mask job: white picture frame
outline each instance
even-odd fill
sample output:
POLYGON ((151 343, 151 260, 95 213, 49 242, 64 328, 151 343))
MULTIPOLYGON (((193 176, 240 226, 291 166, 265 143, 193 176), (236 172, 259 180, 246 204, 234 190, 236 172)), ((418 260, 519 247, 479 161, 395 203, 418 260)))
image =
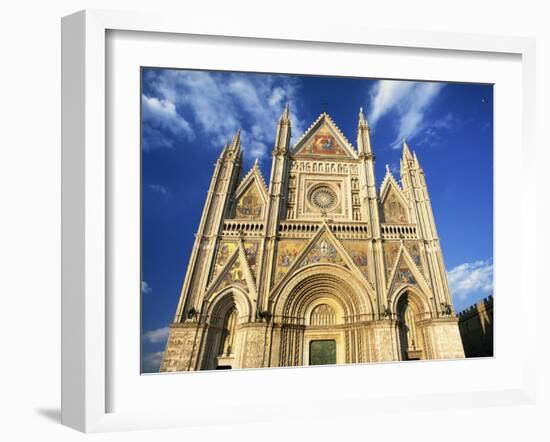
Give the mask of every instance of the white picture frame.
MULTIPOLYGON (((62 23, 62 424, 86 432, 196 425, 208 425, 213 415, 217 423, 258 421, 267 419, 304 418, 315 416, 358 415, 381 411, 394 412, 405 410, 414 402, 415 409, 433 409, 467 407, 474 401, 480 405, 533 403, 535 396, 535 361, 530 355, 535 354, 535 321, 518 318, 522 326, 518 328, 524 346, 514 378, 497 388, 455 391, 430 391, 423 395, 408 395, 390 388, 385 395, 376 394, 376 402, 360 389, 353 396, 335 390, 327 399, 314 398, 283 409, 275 402, 260 398, 258 402, 248 403, 243 399, 235 399, 230 412, 207 415, 207 404, 196 404, 194 410, 182 408, 170 412, 162 408, 139 406, 132 410, 110 410, 109 395, 113 387, 109 373, 113 356, 110 352, 109 328, 114 318, 109 304, 109 245, 114 231, 108 228, 113 201, 109 181, 109 135, 106 130, 106 122, 109 117, 106 69, 108 63, 107 34, 112 31, 154 33, 173 36, 211 36, 290 44, 303 42, 354 47, 399 48, 403 50, 426 49, 442 53, 500 54, 521 57, 521 120, 516 122, 521 135, 517 154, 521 161, 524 175, 534 168, 535 50, 534 40, 525 38, 382 30, 333 26, 329 36, 314 26, 295 26, 278 23, 271 26, 242 21, 237 27, 234 22, 223 23, 197 17, 182 24, 181 18, 140 13, 87 10, 63 18, 62 23)), ((527 241, 520 242, 517 252, 521 255, 520 277, 517 282, 521 293, 518 302, 524 312, 537 303, 534 268, 529 264, 535 245, 527 241)), ((518 235, 525 237, 534 224, 535 192, 520 183, 515 190, 523 209, 517 216, 518 235)), ((300 375, 302 369, 284 370, 251 370, 233 374, 235 382, 265 382, 268 375, 271 382, 277 382, 276 377, 284 378, 286 382, 300 375)), ((213 392, 220 388, 220 373, 212 373, 207 380, 213 392)), ((357 377, 365 367, 345 367, 347 377, 357 377)), ((320 373, 333 373, 340 368, 329 368, 313 369, 320 373)), ((157 375, 157 379, 174 379, 182 375, 157 375)), ((422 370, 421 365, 411 363, 411 370, 422 370)), ((390 365, 378 365, 374 370, 389 369, 390 365)))

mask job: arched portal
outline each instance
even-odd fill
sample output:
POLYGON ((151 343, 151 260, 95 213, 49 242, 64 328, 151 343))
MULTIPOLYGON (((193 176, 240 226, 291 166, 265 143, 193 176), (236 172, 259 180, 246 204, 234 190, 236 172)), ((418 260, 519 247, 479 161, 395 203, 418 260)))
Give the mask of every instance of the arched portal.
POLYGON ((373 316, 372 302, 366 290, 348 270, 329 265, 316 265, 297 274, 284 288, 275 301, 274 312, 276 321, 281 323, 280 348, 279 364, 283 366, 336 364, 365 361, 363 355, 365 350, 360 348, 364 337, 360 336, 361 332, 355 325, 362 321, 370 320, 373 316))
POLYGON ((412 292, 408 291, 404 291, 397 299, 396 308, 400 354, 401 360, 415 360, 425 358, 424 350, 424 344, 421 330, 418 325, 422 312, 420 303, 416 301, 412 292))
POLYGON ((239 325, 249 319, 250 313, 249 303, 246 296, 236 288, 232 287, 213 296, 207 312, 208 317, 202 369, 233 369, 239 367, 240 353, 239 325))

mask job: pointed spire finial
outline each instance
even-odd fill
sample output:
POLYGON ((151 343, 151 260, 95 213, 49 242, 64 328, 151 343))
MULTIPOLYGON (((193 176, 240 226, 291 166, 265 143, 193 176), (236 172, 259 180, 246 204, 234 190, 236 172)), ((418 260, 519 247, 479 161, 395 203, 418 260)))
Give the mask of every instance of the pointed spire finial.
POLYGON ((368 126, 367 122, 364 116, 363 109, 364 108, 360 107, 359 116, 359 127, 362 128, 367 128, 368 126))
POLYGON ((237 149, 240 148, 240 143, 241 129, 239 128, 231 144, 231 148, 233 149, 237 149))
POLYGON ((385 165, 386 169, 386 171, 389 175, 391 172, 390 173, 390 168, 389 164, 387 164, 385 165))
POLYGON ((254 166, 258 166, 258 157, 255 158, 254 166))
POLYGON ((408 145, 404 137, 403 139, 403 158, 407 158, 412 159, 412 156, 408 145))
POLYGON ((289 118, 289 103, 287 102, 286 104, 281 118, 285 120, 288 120, 289 118))

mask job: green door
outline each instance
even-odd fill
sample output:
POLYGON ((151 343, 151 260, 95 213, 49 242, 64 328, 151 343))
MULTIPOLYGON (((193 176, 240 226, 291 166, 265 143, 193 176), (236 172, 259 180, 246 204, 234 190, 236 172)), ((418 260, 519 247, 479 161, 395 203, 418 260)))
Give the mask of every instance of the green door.
POLYGON ((336 340, 314 340, 310 342, 309 365, 321 365, 336 364, 336 340))

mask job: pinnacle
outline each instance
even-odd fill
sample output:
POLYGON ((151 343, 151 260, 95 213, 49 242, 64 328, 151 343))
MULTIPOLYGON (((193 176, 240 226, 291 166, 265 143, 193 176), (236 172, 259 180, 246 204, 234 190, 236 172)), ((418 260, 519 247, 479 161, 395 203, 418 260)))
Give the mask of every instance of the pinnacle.
POLYGON ((405 139, 403 137, 403 157, 406 158, 412 159, 412 156, 408 145, 405 139))
POLYGON ((359 127, 368 127, 368 124, 364 116, 363 109, 363 107, 360 107, 359 116, 359 127))
POLYGON ((236 149, 236 148, 240 147, 240 143, 241 129, 239 128, 231 144, 232 149, 236 149))
POLYGON ((283 113, 281 118, 285 120, 288 120, 289 118, 289 103, 286 103, 283 113))

